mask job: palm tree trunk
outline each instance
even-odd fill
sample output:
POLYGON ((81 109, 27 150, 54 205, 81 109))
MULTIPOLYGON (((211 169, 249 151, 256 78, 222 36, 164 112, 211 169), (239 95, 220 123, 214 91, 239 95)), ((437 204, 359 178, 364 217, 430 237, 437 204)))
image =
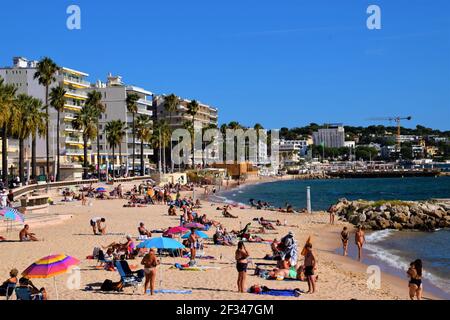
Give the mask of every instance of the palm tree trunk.
POLYGON ((87 147, 88 141, 88 140, 86 136, 83 136, 83 168, 83 179, 87 179, 88 174, 88 170, 87 151, 88 145, 87 147))
POLYGON ((97 169, 98 181, 101 181, 100 176, 100 148, 99 150, 100 145, 99 124, 99 118, 97 118, 97 169))
POLYGON ((34 134, 32 134, 32 144, 31 167, 31 178, 32 180, 36 180, 36 159, 36 133, 34 134))
POLYGON ((50 162, 49 143, 49 118, 48 101, 49 91, 49 87, 50 86, 46 85, 46 102, 45 106, 47 118, 46 119, 46 167, 47 173, 46 171, 47 182, 51 180, 49 178, 50 174, 50 162))
POLYGON ((165 142, 163 145, 163 171, 164 175, 166 172, 166 154, 167 150, 165 149, 167 149, 165 145, 165 142))
POLYGON ((132 162, 132 176, 135 176, 135 114, 133 111, 132 116, 132 130, 133 140, 132 153, 133 157, 132 162))
POLYGON ((57 163, 56 170, 57 170, 56 177, 56 181, 60 181, 60 112, 58 109, 57 114, 57 160, 56 158, 57 163))
POLYGON ((24 140, 23 138, 19 138, 19 178, 21 183, 25 182, 24 181, 24 140))
POLYGON ((140 155, 141 171, 141 176, 144 176, 145 175, 144 162, 144 151, 143 153, 144 148, 144 144, 142 138, 141 141, 141 146, 140 155))
POLYGON ((5 123, 2 130, 2 180, 7 187, 8 183, 8 163, 7 159, 8 155, 8 151, 7 144, 8 146, 7 131, 7 126, 5 123))
POLYGON ((119 144, 119 175, 122 176, 122 152, 121 141, 119 144))
POLYGON ((170 111, 169 115, 169 119, 170 123, 169 122, 170 136, 170 147, 169 158, 171 166, 171 173, 175 172, 174 171, 174 165, 172 159, 172 152, 173 148, 172 137, 172 114, 170 111))
POLYGON ((115 147, 113 144, 112 149, 112 176, 114 182, 115 174, 115 147))

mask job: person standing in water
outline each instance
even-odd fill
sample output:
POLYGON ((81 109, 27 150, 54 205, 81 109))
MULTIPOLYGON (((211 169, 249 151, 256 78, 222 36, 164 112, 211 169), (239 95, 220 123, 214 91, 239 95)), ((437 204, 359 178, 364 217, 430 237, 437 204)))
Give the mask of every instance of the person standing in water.
POLYGON ((365 242, 365 235, 364 230, 361 225, 359 225, 356 233, 355 234, 355 242, 358 248, 358 260, 361 261, 362 257, 362 249, 365 242))
POLYGON ((245 246, 243 241, 239 241, 237 249, 235 253, 236 265, 236 266, 238 273, 238 278, 237 282, 238 288, 238 292, 243 293, 245 292, 245 287, 246 275, 248 264, 248 260, 249 254, 245 246))
POLYGON ((418 259, 412 262, 411 262, 410 266, 407 272, 407 274, 410 278, 409 285, 409 294, 411 301, 412 299, 413 301, 416 296, 417 301, 422 299, 422 261, 418 259))
POLYGON ((156 268, 160 263, 160 262, 156 257, 155 253, 156 249, 152 248, 149 253, 144 256, 141 262, 141 263, 144 267, 145 279, 144 289, 144 293, 145 295, 148 291, 149 285, 150 287, 150 294, 153 295, 155 286, 156 278, 156 268))
POLYGON ((341 239, 343 247, 343 255, 346 256, 347 256, 348 252, 348 247, 349 233, 347 229, 347 227, 344 227, 341 233, 341 239))

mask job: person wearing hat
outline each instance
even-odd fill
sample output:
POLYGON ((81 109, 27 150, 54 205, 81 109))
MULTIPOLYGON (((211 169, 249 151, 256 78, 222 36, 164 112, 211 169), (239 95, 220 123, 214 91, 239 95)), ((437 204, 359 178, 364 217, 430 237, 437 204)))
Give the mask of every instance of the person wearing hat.
POLYGON ((155 286, 156 278, 156 268, 160 263, 160 262, 156 257, 156 248, 152 248, 143 258, 141 262, 141 263, 144 267, 145 278, 144 287, 144 294, 147 294, 149 290, 152 296, 153 295, 155 286), (150 286, 150 291, 149 289, 150 286))
POLYGON ((9 297, 12 293, 11 291, 7 293, 8 289, 9 286, 13 285, 13 286, 17 284, 18 278, 17 280, 18 270, 14 268, 10 271, 9 275, 10 277, 1 284, 3 285, 0 285, 0 296, 5 296, 8 294, 9 297))

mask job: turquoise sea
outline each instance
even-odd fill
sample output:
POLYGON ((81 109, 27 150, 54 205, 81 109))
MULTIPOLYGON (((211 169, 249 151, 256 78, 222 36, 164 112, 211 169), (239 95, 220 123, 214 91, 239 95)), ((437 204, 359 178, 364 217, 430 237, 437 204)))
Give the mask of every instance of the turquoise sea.
MULTIPOLYGON (((312 210, 325 210, 339 199, 344 198, 351 200, 361 199, 372 200, 425 200, 433 198, 450 198, 450 177, 424 178, 396 178, 362 179, 312 180, 295 180, 265 183, 245 186, 233 190, 220 192, 217 200, 243 203, 248 204, 249 199, 261 200, 266 201, 277 207, 284 207, 287 202, 297 208, 306 208, 306 187, 311 186, 312 210)), ((450 299, 450 230, 440 230, 430 233, 407 231, 385 230, 369 233, 367 237, 367 254, 364 262, 368 264, 378 264, 384 271, 398 275, 406 280, 405 271, 409 263, 418 258, 423 259, 425 272, 424 283, 427 289, 444 298, 450 299)), ((355 254, 350 249, 350 255, 355 254)))

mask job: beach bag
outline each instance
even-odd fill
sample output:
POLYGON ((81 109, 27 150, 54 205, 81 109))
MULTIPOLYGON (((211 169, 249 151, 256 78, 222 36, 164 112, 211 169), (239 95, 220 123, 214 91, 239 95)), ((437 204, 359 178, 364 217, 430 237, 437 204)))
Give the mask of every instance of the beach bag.
POLYGON ((111 291, 115 290, 113 288, 113 281, 109 279, 106 279, 101 286, 100 290, 103 291, 111 291))

